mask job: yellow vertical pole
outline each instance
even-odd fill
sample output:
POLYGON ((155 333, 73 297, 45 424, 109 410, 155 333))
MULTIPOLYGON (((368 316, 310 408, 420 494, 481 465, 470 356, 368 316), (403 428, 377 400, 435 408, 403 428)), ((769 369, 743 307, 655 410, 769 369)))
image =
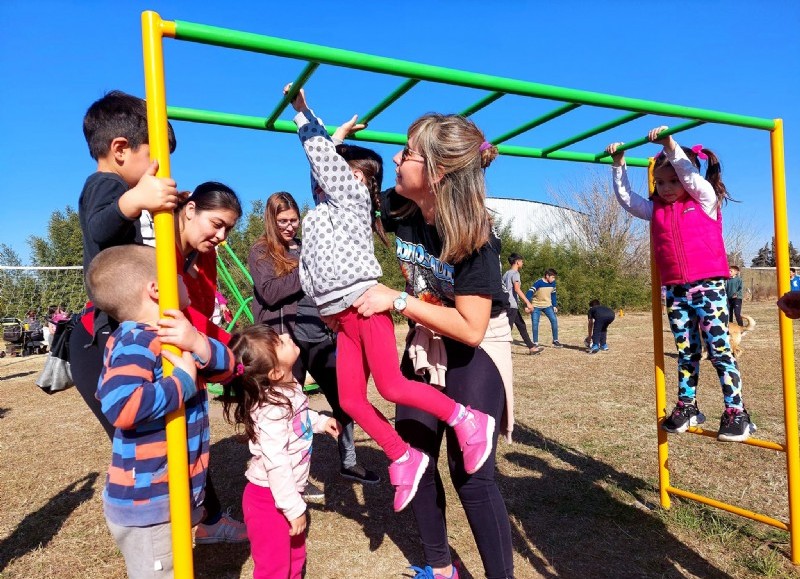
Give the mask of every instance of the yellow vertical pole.
MULTIPOLYGON (((670 484, 668 464, 668 434, 659 426, 666 415, 666 391, 663 334, 663 320, 661 298, 661 284, 660 275, 655 263, 654 250, 651 238, 651 248, 650 252, 652 289, 651 301, 654 351, 653 355, 654 365, 655 393, 657 425, 657 433, 660 501, 663 508, 668 509, 672 504, 667 490, 670 484)), ((650 193, 654 193, 654 179, 653 170, 656 158, 650 158, 648 166, 648 185, 650 193)))
MULTIPOLYGON (((170 509, 174 570, 174 576, 179 579, 188 579, 193 577, 189 473, 187 455, 187 437, 184 408, 183 407, 168 415, 166 424, 170 509)), ((162 44, 164 36, 174 36, 174 23, 164 22, 156 12, 148 11, 142 13, 142 28, 149 143, 151 158, 159 161, 158 177, 170 177, 170 158, 162 44)), ((171 211, 161 211, 154 215, 160 307, 161 311, 178 308, 177 269, 175 248, 174 219, 171 211)), ((164 359, 164 375, 170 375, 174 368, 164 359)))
MULTIPOLYGON (((784 412, 789 502, 789 525, 791 545, 791 559, 794 564, 800 563, 800 460, 798 435, 796 382, 792 322, 778 309, 783 393, 784 391, 784 412)), ((775 119, 775 126, 770 136, 772 161, 774 221, 775 227, 775 252, 778 295, 782 295, 789 290, 789 254, 788 221, 786 196, 784 143, 782 119, 775 119)))

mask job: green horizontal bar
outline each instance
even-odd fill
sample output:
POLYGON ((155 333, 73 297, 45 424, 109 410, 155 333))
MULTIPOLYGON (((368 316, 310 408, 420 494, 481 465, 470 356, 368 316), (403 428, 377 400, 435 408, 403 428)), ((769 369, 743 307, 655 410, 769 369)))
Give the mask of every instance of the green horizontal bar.
POLYGON ((415 79, 409 79, 401 85, 386 98, 360 118, 358 119, 362 123, 367 124, 416 85, 419 81, 415 79))
MULTIPOLYGON (((502 155, 521 157, 580 162, 584 162, 604 164, 611 164, 612 160, 610 158, 598 159, 594 153, 588 153, 565 151, 558 151, 545 155, 542 149, 510 145, 498 145, 498 152, 502 155)), ((646 158, 626 158, 626 162, 628 166, 647 167, 649 160, 646 158)))
POLYGON ((287 94, 283 96, 281 100, 266 121, 266 126, 271 129, 286 107, 297 95, 320 64, 313 62, 309 62, 297 78, 293 83, 287 94))
POLYGON ((519 135, 535 127, 543 124, 553 119, 563 115, 581 106, 580 104, 571 103, 562 106, 542 116, 532 120, 490 141, 496 145, 519 135))
POLYGON ((566 88, 423 64, 332 48, 301 42, 176 20, 176 39, 263 53, 403 77, 500 92, 595 106, 690 119, 769 130, 774 130, 774 120, 682 106, 566 88))
MULTIPOLYGON (((298 130, 292 121, 278 120, 271 130, 266 127, 264 117, 249 116, 177 107, 167 107, 167 113, 169 118, 173 120, 212 124, 294 134, 298 130)), ((498 150, 501 155, 571 161, 610 164, 610 159, 597 159, 595 154, 563 151, 558 151, 545 156, 540 149, 526 147, 506 145, 499 145, 498 150)), ((406 134, 373 131, 365 129, 350 137, 356 140, 396 145, 404 145, 408 142, 406 134)), ((646 167, 649 159, 629 158, 625 160, 629 166, 637 166, 646 167)), ((326 125, 326 129, 330 135, 335 131, 337 127, 326 125)))
MULTIPOLYGON (((660 133, 661 138, 694 128, 705 123, 701 121, 691 121, 683 124, 674 126, 660 133)), ((617 149, 617 151, 625 151, 651 142, 647 136, 622 144, 617 149)), ((604 151, 594 156, 599 160, 608 157, 610 158, 610 154, 604 151)))
MULTIPOLYGON (((226 113, 178 107, 167 107, 167 114, 170 119, 184 121, 270 131, 294 134, 298 131, 294 122, 285 120, 277 120, 271 128, 266 127, 266 117, 260 117, 226 113)), ((351 136, 350 139, 389 144, 404 145, 408 142, 406 134, 374 131, 365 129, 351 136)), ((326 125, 326 130, 331 134, 339 127, 326 125)))
POLYGON ((629 113, 616 119, 600 125, 592 129, 588 130, 573 137, 541 150, 546 155, 552 152, 566 147, 570 145, 601 133, 621 125, 645 116, 643 113, 629 113))
POLYGON ((493 92, 478 101, 460 113, 459 114, 464 117, 468 117, 504 96, 504 93, 498 92, 493 92))

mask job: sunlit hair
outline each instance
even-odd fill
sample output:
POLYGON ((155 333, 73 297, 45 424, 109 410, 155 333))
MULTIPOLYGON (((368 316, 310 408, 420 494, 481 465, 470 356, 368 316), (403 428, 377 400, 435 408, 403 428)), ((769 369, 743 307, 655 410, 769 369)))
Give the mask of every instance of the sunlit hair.
MULTIPOLYGON (((98 160, 108 155, 113 139, 122 137, 126 139, 130 148, 134 151, 138 150, 141 145, 149 143, 146 105, 143 99, 114 89, 90 105, 83 119, 83 132, 92 158, 98 160)), ((174 153, 176 146, 176 141, 172 125, 167 123, 169 152, 174 153)))
POLYGON ((254 248, 259 252, 256 260, 270 260, 277 276, 281 277, 290 273, 298 267, 298 258, 288 252, 287 243, 282 237, 277 224, 277 215, 285 211, 294 211, 299 219, 300 211, 296 202, 289 192, 276 192, 269 197, 266 204, 264 214, 264 233, 255 241, 254 248))
POLYGON ((235 213, 237 222, 242 214, 242 210, 240 202, 234 190, 224 184, 212 181, 208 181, 197 186, 190 196, 181 201, 175 211, 177 213, 181 212, 184 207, 190 202, 194 202, 197 212, 211 211, 231 211, 235 213))
MULTIPOLYGON (((703 148, 700 152, 704 153, 707 157, 707 166, 705 178, 712 186, 717 196, 718 203, 721 204, 729 200, 733 200, 721 178, 722 167, 718 158, 711 150, 703 148)), ((692 164, 700 171, 701 167, 700 160, 697 152, 687 147, 681 147, 684 152, 692 164)), ((666 155, 663 152, 656 157, 653 172, 671 165, 666 155)), ((656 186, 654 184, 654 195, 658 194, 656 186)))
POLYGON ((261 324, 256 324, 234 334, 228 345, 234 356, 236 363, 236 371, 234 376, 223 388, 223 394, 221 398, 225 420, 234 425, 243 427, 246 437, 252 442, 258 442, 258 428, 253 416, 253 411, 262 406, 270 405, 285 408, 287 418, 293 413, 291 402, 283 391, 295 387, 292 376, 289 382, 272 382, 269 378, 269 372, 278 366, 277 348, 280 344, 280 337, 271 327, 261 324))
POLYGON ((142 321, 135 319, 142 306, 142 293, 148 283, 157 280, 156 257, 155 248, 150 246, 132 245, 124 245, 107 248, 94 257, 88 267, 86 279, 89 296, 97 308, 105 312, 117 321, 142 321))
POLYGON ((435 197, 436 211, 436 226, 443 243, 440 259, 454 264, 462 261, 487 243, 490 237, 492 220, 485 206, 486 190, 484 171, 498 155, 497 147, 491 145, 480 151, 485 141, 483 133, 472 121, 461 116, 430 113, 416 120, 408 130, 409 140, 413 139, 415 149, 424 157, 426 179, 435 197))
POLYGON ((336 151, 348 164, 352 171, 359 170, 364 175, 365 183, 370 195, 371 205, 370 215, 372 228, 384 244, 388 246, 388 242, 380 215, 381 208, 380 199, 383 177, 383 161, 381 156, 371 149, 359 146, 347 144, 336 145, 336 151))

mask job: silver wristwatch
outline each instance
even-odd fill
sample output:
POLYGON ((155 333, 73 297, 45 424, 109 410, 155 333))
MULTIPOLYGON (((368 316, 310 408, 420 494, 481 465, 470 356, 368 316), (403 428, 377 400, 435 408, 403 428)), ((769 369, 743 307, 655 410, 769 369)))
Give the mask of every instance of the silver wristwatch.
POLYGON ((404 291, 394 300, 393 305, 395 311, 400 312, 404 311, 407 307, 407 303, 408 293, 404 291))

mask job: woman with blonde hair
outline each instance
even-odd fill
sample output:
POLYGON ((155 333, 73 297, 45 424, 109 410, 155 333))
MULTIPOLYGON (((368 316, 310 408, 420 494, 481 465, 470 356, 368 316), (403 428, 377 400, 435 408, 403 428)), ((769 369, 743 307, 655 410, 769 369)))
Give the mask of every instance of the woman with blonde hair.
MULTIPOLYGON (((484 465, 474 474, 466 474, 456 438, 447 430, 447 452, 450 475, 468 519, 488 578, 513 577, 513 559, 510 526, 504 502, 494 478, 496 445, 500 430, 509 438, 513 424, 511 388, 511 335, 505 312, 509 302, 501 282, 500 245, 485 205, 486 188, 484 171, 499 153, 474 123, 458 115, 427 114, 413 123, 408 131, 408 145, 393 158, 396 168, 396 186, 383 194, 381 214, 386 230, 396 233, 395 251, 406 281, 405 292, 379 285, 370 288, 354 305, 362 316, 393 310, 407 317, 412 327, 401 369, 408 378, 420 379, 426 370, 419 361, 435 357, 437 366, 446 366, 446 372, 429 371, 427 380, 458 402, 494 416, 497 426, 492 453, 484 465), (443 352, 437 349, 437 343, 443 344, 443 352), (426 356, 418 355, 427 348, 426 356)), ((445 493, 436 463, 446 425, 429 414, 409 407, 397 406, 396 427, 403 439, 432 456, 412 503, 426 559, 425 568, 414 568, 418 577, 457 578, 459 573, 452 563, 445 520, 445 493)))

